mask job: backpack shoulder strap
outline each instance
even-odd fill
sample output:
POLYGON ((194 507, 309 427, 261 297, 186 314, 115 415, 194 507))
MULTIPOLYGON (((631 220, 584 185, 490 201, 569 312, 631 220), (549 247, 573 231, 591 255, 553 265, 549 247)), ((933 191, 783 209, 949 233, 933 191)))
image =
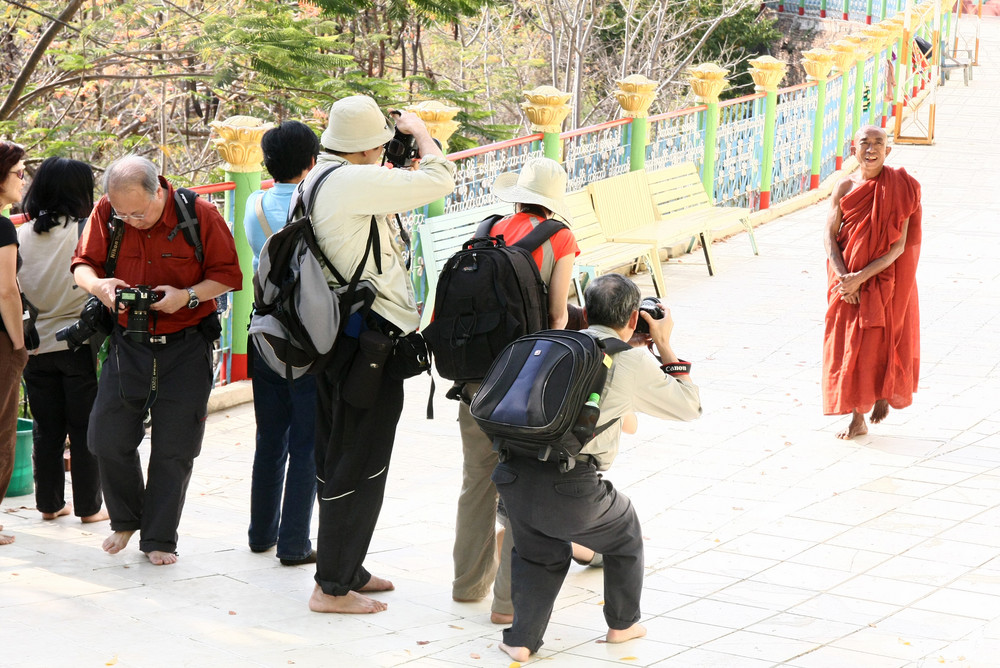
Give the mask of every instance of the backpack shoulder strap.
POLYGON ((313 168, 307 177, 301 181, 296 189, 289 207, 289 223, 293 217, 299 217, 311 215, 316 193, 328 177, 343 164, 339 162, 330 162, 313 168))
POLYGON ((179 228, 187 243, 193 247, 196 259, 199 263, 203 262, 204 256, 203 247, 200 236, 200 227, 196 212, 195 204, 198 194, 191 190, 184 188, 175 188, 174 195, 177 211, 178 223, 167 237, 167 241, 172 241, 179 228))
POLYGON ((492 214, 480 222, 477 227, 474 237, 479 238, 489 237, 493 226, 498 222, 506 217, 506 216, 499 214, 492 214))
POLYGON ((263 192, 255 201, 255 205, 254 210, 257 221, 266 238, 272 236, 273 233, 270 226, 263 209, 262 203, 263 197, 263 192))
POLYGON ((562 229, 568 227, 564 222, 553 219, 546 219, 537 225, 524 237, 512 245, 523 248, 531 253, 538 248, 562 229))
POLYGON ((609 355, 613 355, 631 349, 631 346, 626 342, 616 337, 600 340, 600 342, 605 351, 609 355))

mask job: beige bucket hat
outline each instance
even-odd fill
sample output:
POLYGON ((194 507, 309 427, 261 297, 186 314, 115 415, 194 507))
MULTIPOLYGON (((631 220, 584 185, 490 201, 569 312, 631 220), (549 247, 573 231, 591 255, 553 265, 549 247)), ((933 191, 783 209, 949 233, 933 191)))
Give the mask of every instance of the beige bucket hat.
POLYGON ((563 167, 557 162, 549 158, 533 158, 525 163, 519 173, 504 173, 495 178, 491 189, 493 195, 502 201, 512 203, 535 204, 545 207, 572 225, 572 220, 565 201, 565 192, 567 184, 567 175, 563 167))
POLYGON ((362 95, 341 98, 333 104, 330 111, 328 126, 322 134, 321 143, 324 148, 334 151, 350 153, 372 149, 388 142, 394 136, 394 126, 382 112, 372 98, 362 95))

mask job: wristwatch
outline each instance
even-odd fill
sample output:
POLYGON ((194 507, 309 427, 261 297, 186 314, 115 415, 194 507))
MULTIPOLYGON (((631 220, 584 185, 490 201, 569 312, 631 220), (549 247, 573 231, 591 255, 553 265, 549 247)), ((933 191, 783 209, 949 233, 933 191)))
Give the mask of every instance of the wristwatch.
POLYGON ((187 306, 189 309, 193 309, 199 306, 200 301, 196 293, 193 288, 189 287, 186 289, 189 296, 187 306))

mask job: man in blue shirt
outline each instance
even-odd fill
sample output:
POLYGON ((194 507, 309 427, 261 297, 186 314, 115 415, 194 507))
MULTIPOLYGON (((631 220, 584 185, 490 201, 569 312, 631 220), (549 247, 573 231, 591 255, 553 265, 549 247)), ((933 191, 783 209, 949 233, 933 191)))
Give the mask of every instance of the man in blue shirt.
MULTIPOLYGON (((316 391, 314 375, 306 375, 290 383, 272 370, 255 354, 252 377, 256 423, 256 447, 252 475, 249 535, 249 548, 255 552, 264 552, 277 545, 276 555, 282 565, 290 566, 315 563, 316 555, 310 540, 310 526, 316 491, 316 473, 314 453, 314 436, 316 391)), ((318 137, 307 125, 296 121, 285 121, 263 135, 262 146, 265 166, 275 181, 273 188, 251 194, 247 201, 244 225, 248 241, 254 252, 253 267, 256 272, 261 251, 266 239, 285 225, 289 203, 298 184, 315 164, 319 149, 318 137)))

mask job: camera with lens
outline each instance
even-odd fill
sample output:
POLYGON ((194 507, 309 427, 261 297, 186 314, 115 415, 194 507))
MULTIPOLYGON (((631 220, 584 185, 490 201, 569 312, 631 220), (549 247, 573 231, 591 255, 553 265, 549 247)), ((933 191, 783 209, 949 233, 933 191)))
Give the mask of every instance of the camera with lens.
MULTIPOLYGON (((414 160, 420 157, 419 150, 416 144, 416 139, 413 135, 402 132, 397 128, 392 138, 384 146, 384 161, 390 164, 395 168, 410 168, 414 160)), ((394 111, 389 114, 397 118, 401 113, 394 111)), ((441 144, 437 139, 432 139, 440 149, 441 144)))
POLYGON ((642 299, 639 308, 640 314, 637 325, 635 329, 636 333, 649 334, 649 326, 645 319, 641 317, 641 313, 647 313, 653 319, 657 320, 664 318, 665 312, 659 308, 661 303, 658 298, 652 297, 647 297, 642 299))
POLYGON ((55 336, 56 340, 66 342, 70 350, 74 351, 85 345, 94 334, 99 333, 105 336, 111 333, 114 323, 113 316, 97 297, 91 296, 84 304, 79 320, 72 324, 59 330, 55 336))
POLYGON ((116 307, 119 311, 123 307, 128 308, 127 324, 124 334, 135 340, 142 340, 149 335, 148 328, 149 324, 150 306, 161 299, 163 295, 154 291, 150 286, 140 285, 130 288, 119 288, 116 292, 116 307))
POLYGON ((384 155, 385 161, 391 164, 396 168, 409 168, 412 164, 413 160, 419 157, 419 152, 416 145, 416 138, 412 135, 404 133, 397 128, 394 135, 391 140, 384 145, 385 151, 384 155))

